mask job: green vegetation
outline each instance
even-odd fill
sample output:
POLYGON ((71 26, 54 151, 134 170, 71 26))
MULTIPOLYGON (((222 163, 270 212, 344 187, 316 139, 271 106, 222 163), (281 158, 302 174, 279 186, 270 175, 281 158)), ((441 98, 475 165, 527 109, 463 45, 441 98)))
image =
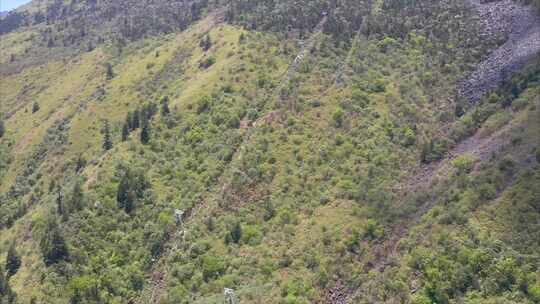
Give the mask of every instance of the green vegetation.
POLYGON ((8 251, 6 259, 5 267, 6 271, 6 278, 8 278, 17 273, 17 272, 21 265, 21 261, 20 257, 17 252, 14 243, 12 243, 9 248, 8 251))
POLYGON ((5 128, 4 122, 1 116, 0 117, 0 138, 2 138, 5 134, 6 131, 5 128))
POLYGON ((473 106, 455 96, 458 84, 498 42, 481 36, 480 22, 464 1, 243 1, 193 1, 188 8, 183 1, 154 1, 150 19, 147 4, 124 0, 113 3, 100 1, 36 2, 0 21, 2 94, 0 126, 0 258, 0 303, 126 303, 147 300, 152 294, 159 303, 223 303, 223 288, 232 288, 241 303, 326 303, 331 295, 342 293, 353 303, 538 303, 540 299, 539 189, 540 91, 538 59, 473 106))

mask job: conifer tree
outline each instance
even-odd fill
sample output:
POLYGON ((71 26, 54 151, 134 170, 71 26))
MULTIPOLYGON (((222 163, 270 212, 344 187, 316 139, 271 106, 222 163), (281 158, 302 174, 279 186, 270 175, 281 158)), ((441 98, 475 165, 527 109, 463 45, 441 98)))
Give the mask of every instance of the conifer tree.
POLYGON ((5 127, 4 122, 0 114, 0 138, 2 138, 4 136, 5 132, 5 127))
POLYGON ((38 102, 34 102, 32 108, 32 113, 35 113, 39 111, 40 109, 39 103, 38 102))
POLYGON ((238 244, 242 236, 242 230, 240 222, 236 222, 231 231, 230 230, 230 235, 233 242, 238 244))
POLYGON ((16 293, 10 288, 9 284, 8 279, 4 274, 5 273, 4 269, 2 265, 0 265, 0 303, 4 304, 11 304, 16 302, 16 293))
POLYGON ((132 174, 132 173, 128 171, 123 176, 118 189, 117 194, 117 201, 119 208, 123 209, 126 213, 130 213, 134 209, 135 205, 136 196, 134 187, 136 187, 135 183, 135 179, 132 174))
POLYGON ((133 124, 132 126, 133 120, 133 113, 129 111, 126 116, 126 119, 124 125, 126 125, 129 132, 133 130, 133 124))
POLYGON ((128 139, 129 135, 129 127, 126 122, 125 124, 124 122, 122 129, 122 141, 126 141, 128 139))
POLYGON ((123 176, 120 182, 117 192, 117 199, 118 207, 124 210, 127 203, 128 197, 128 193, 130 190, 130 179, 127 172, 123 175, 123 176))
POLYGON ((147 119, 144 119, 142 125, 142 129, 140 135, 141 144, 142 143, 147 145, 150 140, 150 127, 149 123, 147 119))
POLYGON ((7 280, 5 279, 4 272, 5 272, 3 267, 4 266, 0 265, 0 301, 6 293, 7 288, 7 280))
POLYGON ((9 247, 6 259, 6 265, 5 267, 7 272, 6 275, 8 278, 17 273, 21 265, 21 259, 16 250, 15 246, 15 242, 13 242, 9 247))
POLYGON ((83 156, 79 154, 78 158, 77 158, 75 171, 78 172, 82 170, 86 165, 86 161, 83 156))
POLYGON ((74 186, 69 202, 69 206, 70 210, 75 211, 81 210, 83 208, 84 204, 84 195, 80 181, 77 181, 74 186))
POLYGON ((44 262, 48 266, 52 265, 69 258, 69 251, 55 218, 50 218, 47 222, 45 233, 42 238, 40 242, 40 247, 43 257, 44 262))
POLYGON ((162 99, 161 115, 164 116, 168 116, 170 114, 169 103, 169 98, 167 96, 162 99))
POLYGON ((137 109, 133 112, 132 117, 131 128, 129 129, 133 130, 138 129, 140 126, 140 119, 141 117, 139 109, 137 109))
POLYGON ((106 66, 106 76, 107 80, 111 80, 114 76, 114 74, 112 66, 110 63, 107 63, 106 66))
POLYGON ((60 187, 59 185, 56 189, 57 192, 56 205, 57 214, 60 216, 63 221, 67 220, 68 213, 64 204, 64 197, 60 187))
POLYGON ((104 136, 103 149, 106 151, 111 150, 113 145, 110 132, 110 128, 108 120, 105 120, 104 131, 104 136))
POLYGON ((135 208, 137 200, 141 198, 144 194, 145 190, 149 187, 149 183, 146 180, 143 173, 138 171, 132 171, 128 169, 123 174, 118 187, 117 194, 117 201, 118 207, 122 209, 127 213, 129 213, 135 208))

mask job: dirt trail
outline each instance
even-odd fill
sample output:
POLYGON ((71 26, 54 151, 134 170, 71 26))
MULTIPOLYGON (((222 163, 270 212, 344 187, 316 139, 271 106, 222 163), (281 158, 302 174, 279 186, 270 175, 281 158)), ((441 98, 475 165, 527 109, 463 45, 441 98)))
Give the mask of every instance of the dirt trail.
MULTIPOLYGON (((489 58, 479 64, 477 70, 464 82, 474 86, 483 86, 470 95, 471 101, 496 87, 503 78, 498 78, 504 69, 512 69, 506 71, 514 71, 526 64, 530 58, 540 52, 540 18, 531 6, 520 6, 509 0, 505 0, 481 4, 476 0, 471 0, 471 4, 479 10, 480 18, 484 21, 486 34, 493 35, 503 27, 508 33, 508 41, 489 56, 489 58), (495 81, 488 86, 482 85, 490 81, 495 81)), ((398 189, 404 196, 431 189, 437 182, 447 176, 452 167, 452 161, 458 157, 466 154, 480 163, 484 162, 492 155, 501 151, 508 142, 508 133, 516 127, 514 123, 510 123, 489 136, 485 137, 479 132, 463 141, 453 148, 443 160, 420 167, 407 182, 401 185, 398 189)), ((375 250, 377 256, 373 266, 379 270, 386 262, 383 256, 393 255, 396 251, 396 247, 399 240, 406 235, 410 227, 414 226, 433 206, 433 199, 421 206, 415 214, 398 224, 395 230, 394 237, 375 250)))
POLYGON ((489 54, 465 80, 460 83, 458 91, 460 96, 475 104, 487 93, 496 88, 513 73, 525 66, 530 60, 540 53, 540 16, 532 5, 523 6, 512 0, 502 0, 483 3, 479 0, 469 0, 469 4, 479 12, 480 21, 483 26, 482 36, 496 38, 502 35, 508 37, 505 43, 489 54))
POLYGON ((284 88, 289 84, 292 77, 297 71, 301 64, 309 53, 313 48, 318 37, 322 34, 324 26, 327 20, 327 16, 325 14, 321 20, 316 26, 313 30, 312 33, 308 39, 302 43, 300 50, 294 60, 289 66, 282 78, 276 92, 280 93, 283 87, 284 88))
MULTIPOLYGON (((510 140, 508 134, 517 126, 513 123, 510 123, 501 129, 487 137, 482 137, 481 132, 478 132, 473 136, 461 142, 449 152, 446 158, 437 162, 423 167, 408 184, 407 192, 403 194, 406 196, 428 191, 449 176, 453 168, 452 163, 455 159, 461 156, 467 155, 476 162, 476 167, 488 160, 493 155, 497 154, 503 150, 506 145, 510 144, 510 140)), ((419 222, 424 215, 432 209, 437 201, 436 198, 430 198, 423 204, 419 208, 414 214, 406 218, 399 223, 392 234, 394 236, 375 250, 375 255, 380 257, 373 265, 375 269, 384 270, 386 261, 382 257, 386 255, 391 256, 397 255, 399 242, 408 232, 413 227, 419 222)))
MULTIPOLYGON (((485 94, 496 88, 509 76, 523 67, 532 59, 540 53, 540 17, 533 7, 519 5, 510 0, 505 0, 486 3, 482 3, 478 0, 468 1, 479 13, 480 20, 484 26, 484 36, 494 37, 501 34, 508 37, 507 41, 489 55, 485 60, 478 64, 476 70, 460 83, 458 88, 460 96, 467 99, 472 103, 479 101, 485 94)), ((481 131, 461 142, 450 151, 445 159, 419 168, 417 172, 412 174, 412 178, 400 186, 398 190, 403 197, 429 191, 449 174, 452 167, 452 161, 463 155, 469 155, 476 160, 477 166, 485 162, 493 155, 501 151, 509 142, 509 132, 517 127, 514 123, 510 123, 501 129, 487 137, 482 137, 481 131)), ((414 213, 395 224, 390 233, 391 237, 373 248, 373 258, 368 264, 368 270, 374 269, 383 272, 399 254, 399 242, 408 235, 411 229, 419 223, 425 214, 431 210, 437 202, 436 197, 429 197, 414 213)), ((349 302, 359 296, 363 290, 359 289, 349 295, 349 302)), ((531 159, 524 159, 518 165, 527 166, 531 159)))
MULTIPOLYGON (((452 168, 452 161, 458 157, 464 155, 469 155, 476 161, 474 170, 490 159, 492 155, 497 154, 507 148, 511 143, 511 138, 510 133, 520 127, 520 125, 512 122, 489 136, 483 138, 479 131, 473 136, 457 145, 448 155, 445 159, 431 165, 423 167, 421 171, 411 184, 410 192, 404 195, 404 197, 418 193, 427 193, 441 182, 444 182, 449 175, 452 168)), ((367 265, 367 270, 375 270, 381 273, 398 259, 400 254, 399 250, 400 242, 409 235, 411 229, 419 224, 424 216, 438 203, 438 197, 431 195, 415 212, 396 223, 388 234, 390 238, 376 245, 372 249, 372 258, 367 265)), ((534 156, 524 154, 519 156, 519 159, 515 159, 516 163, 516 168, 523 169, 531 166, 534 161, 534 156)), ((348 301, 351 304, 364 290, 361 288, 349 294, 348 301)), ((530 151, 531 146, 524 150, 530 151)))
MULTIPOLYGON (((166 278, 169 270, 167 263, 168 258, 177 251, 181 244, 185 245, 184 240, 185 234, 189 232, 187 228, 183 231, 177 231, 166 244, 164 251, 152 268, 151 273, 145 288, 136 303, 143 304, 155 304, 159 303, 161 296, 167 285, 166 278)), ((324 15, 321 20, 313 30, 311 35, 303 44, 294 60, 289 66, 286 72, 282 75, 280 83, 277 89, 272 92, 268 98, 272 99, 280 95, 281 89, 288 85, 294 74, 298 69, 300 65, 314 47, 317 37, 321 35, 325 24, 328 18, 324 15)), ((198 204, 191 209, 186 211, 183 221, 185 227, 189 227, 189 222, 193 220, 198 213, 204 208, 211 208, 208 203, 219 200, 230 184, 228 180, 230 174, 226 174, 234 168, 229 165, 225 172, 222 173, 214 189, 209 189, 208 194, 216 196, 198 204)), ((264 119, 251 124, 246 130, 242 142, 234 154, 233 160, 241 159, 244 152, 250 141, 255 129, 260 125, 264 124, 264 119)), ((216 18, 221 17, 221 14, 215 14, 216 18)), ((214 24, 218 24, 217 20, 214 24)), ((276 115, 274 112, 270 114, 276 115)))

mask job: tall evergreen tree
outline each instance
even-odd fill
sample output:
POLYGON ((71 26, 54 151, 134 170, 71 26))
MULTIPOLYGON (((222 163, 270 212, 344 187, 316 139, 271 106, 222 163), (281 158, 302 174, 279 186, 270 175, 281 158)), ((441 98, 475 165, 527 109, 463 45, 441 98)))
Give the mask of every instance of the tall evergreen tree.
POLYGON ((55 218, 50 218, 47 222, 45 232, 40 242, 40 247, 43 257, 44 262, 48 266, 52 265, 69 258, 69 251, 55 218))
POLYGON ((83 156, 79 154, 76 161, 76 172, 78 172, 82 170, 86 165, 86 161, 83 156))
POLYGON ((2 265, 0 265, 0 303, 4 304, 11 304, 16 302, 16 293, 10 288, 9 284, 8 279, 4 274, 5 273, 4 269, 2 265))
POLYGON ((168 116, 170 113, 169 104, 169 100, 168 96, 165 96, 162 100, 161 115, 164 116, 168 116))
POLYGON ((134 130, 133 121, 133 113, 129 111, 126 116, 126 120, 124 124, 127 126, 128 131, 130 131, 134 130))
POLYGON ((68 213, 65 206, 64 201, 64 197, 60 187, 59 185, 56 189, 57 192, 56 205, 57 214, 60 216, 63 221, 67 220, 68 213))
POLYGON ((146 144, 150 141, 150 128, 149 121, 146 119, 144 119, 142 125, 142 129, 140 135, 140 137, 141 143, 146 144))
POLYGON ((131 213, 135 206, 136 196, 134 192, 134 187, 133 183, 134 183, 131 173, 127 172, 123 177, 120 183, 117 193, 117 200, 118 206, 122 209, 127 213, 131 213))
POLYGON ((7 289, 7 281, 5 278, 4 273, 5 273, 4 269, 2 265, 0 265, 0 303, 1 303, 3 298, 6 293, 7 289))
POLYGON ((81 182, 80 181, 76 181, 69 202, 69 206, 70 210, 75 211, 81 210, 83 208, 84 204, 84 194, 82 188, 81 182))
POLYGON ((32 108, 32 113, 35 113, 39 111, 40 110, 40 106, 38 102, 34 102, 32 108))
POLYGON ((6 271, 7 271, 6 275, 8 278, 17 273, 21 265, 21 259, 16 250, 15 246, 15 242, 13 242, 9 247, 6 259, 6 271))
POLYGON ((71 296, 69 302, 69 304, 78 304, 83 303, 83 298, 79 289, 80 288, 75 288, 72 295, 71 296))
POLYGON ((146 180, 143 173, 138 171, 132 171, 128 169, 123 174, 118 187, 117 194, 117 201, 118 207, 122 209, 127 213, 129 213, 135 208, 137 200, 143 196, 144 192, 149 186, 149 184, 146 180))
POLYGON ((2 138, 4 136, 5 132, 5 127, 4 122, 0 114, 0 138, 2 138))
POLYGON ((236 222, 232 228, 230 232, 230 234, 231 238, 234 243, 239 243, 242 236, 242 230, 240 222, 236 222))
POLYGON ((107 80, 111 80, 114 76, 114 74, 112 66, 110 63, 106 63, 106 76, 107 80))
POLYGON ((131 130, 134 130, 139 128, 140 126, 140 118, 141 120, 140 110, 138 109, 136 109, 133 113, 132 117, 131 130))
POLYGON ((104 131, 104 136, 103 149, 106 151, 112 149, 113 145, 111 137, 110 128, 108 120, 105 120, 104 131))
POLYGON ((125 124, 124 122, 122 129, 122 141, 126 141, 128 139, 130 131, 129 132, 129 127, 126 122, 125 124))
POLYGON ((118 207, 125 210, 126 209, 125 207, 128 203, 128 194, 130 190, 130 179, 129 174, 127 171, 123 176, 120 182, 117 192, 117 199, 118 207))

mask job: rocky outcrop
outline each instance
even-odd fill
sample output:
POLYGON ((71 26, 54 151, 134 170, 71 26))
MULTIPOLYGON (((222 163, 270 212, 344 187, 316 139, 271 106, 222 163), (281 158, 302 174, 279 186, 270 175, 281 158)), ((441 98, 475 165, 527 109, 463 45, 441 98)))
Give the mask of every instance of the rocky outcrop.
POLYGON ((504 43, 487 56, 468 77, 461 82, 459 88, 459 96, 473 103, 477 102, 487 93, 495 89, 506 79, 529 62, 533 58, 540 53, 540 17, 533 6, 523 6, 511 0, 493 1, 488 2, 476 0, 470 0, 471 6, 479 11, 479 19, 483 28, 482 36, 488 39, 505 39, 504 43))

